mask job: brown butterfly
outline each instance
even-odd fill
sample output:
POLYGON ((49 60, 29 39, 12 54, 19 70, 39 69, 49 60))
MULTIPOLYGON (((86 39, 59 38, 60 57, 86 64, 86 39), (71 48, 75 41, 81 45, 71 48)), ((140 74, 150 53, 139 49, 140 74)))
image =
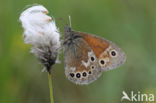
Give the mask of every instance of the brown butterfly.
POLYGON ((82 32, 78 32, 73 30, 68 26, 66 26, 65 29, 65 35, 63 41, 64 52, 65 70, 66 77, 72 82, 78 84, 88 84, 96 80, 101 75, 103 71, 105 71, 117 68, 118 67, 125 62, 126 58, 126 56, 124 52, 115 44, 110 41, 100 37, 86 33, 82 32))

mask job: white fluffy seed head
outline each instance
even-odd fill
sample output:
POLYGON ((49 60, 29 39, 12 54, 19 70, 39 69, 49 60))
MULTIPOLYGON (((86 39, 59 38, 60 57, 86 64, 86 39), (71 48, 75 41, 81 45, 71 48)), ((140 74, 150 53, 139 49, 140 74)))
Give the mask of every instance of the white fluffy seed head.
POLYGON ((22 26, 24 29, 24 34, 23 32, 24 38, 25 43, 30 44, 34 47, 32 47, 32 52, 39 58, 44 65, 48 68, 50 68, 46 66, 48 65, 50 66, 54 64, 50 63, 55 61, 58 53, 58 51, 60 47, 60 35, 55 23, 54 19, 51 17, 47 15, 48 11, 46 8, 41 5, 36 5, 38 6, 33 6, 27 9, 21 13, 20 18, 19 18, 22 24, 22 26))
POLYGON ((47 12, 48 12, 47 9, 40 5, 38 6, 34 6, 30 8, 29 8, 22 13, 20 17, 20 21, 22 22, 22 25, 24 29, 24 37, 25 43, 29 43, 30 44, 35 45, 39 44, 40 46, 40 42, 42 44, 47 44, 52 40, 54 42, 58 42, 59 44, 59 40, 60 36, 57 28, 55 24, 55 21, 49 16, 44 13, 47 12))

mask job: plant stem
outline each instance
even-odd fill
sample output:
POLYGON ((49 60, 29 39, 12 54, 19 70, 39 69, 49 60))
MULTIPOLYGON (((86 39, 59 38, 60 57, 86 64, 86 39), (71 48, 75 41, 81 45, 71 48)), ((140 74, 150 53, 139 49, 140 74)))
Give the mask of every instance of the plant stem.
POLYGON ((52 77, 50 72, 48 72, 49 85, 50 93, 50 99, 51 103, 54 103, 53 94, 52 81, 52 77))

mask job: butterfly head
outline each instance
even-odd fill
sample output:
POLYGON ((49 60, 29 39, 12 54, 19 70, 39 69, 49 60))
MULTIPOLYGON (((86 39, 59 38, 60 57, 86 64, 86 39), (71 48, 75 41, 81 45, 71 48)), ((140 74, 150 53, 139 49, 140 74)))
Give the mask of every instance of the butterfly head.
POLYGON ((67 24, 64 29, 65 35, 69 35, 70 34, 72 30, 71 27, 70 28, 67 24))
POLYGON ((66 28, 64 29, 65 33, 63 41, 63 45, 67 45, 67 46, 75 44, 77 44, 78 39, 82 38, 81 37, 78 32, 72 30, 71 27, 69 27, 68 25, 64 27, 66 28))

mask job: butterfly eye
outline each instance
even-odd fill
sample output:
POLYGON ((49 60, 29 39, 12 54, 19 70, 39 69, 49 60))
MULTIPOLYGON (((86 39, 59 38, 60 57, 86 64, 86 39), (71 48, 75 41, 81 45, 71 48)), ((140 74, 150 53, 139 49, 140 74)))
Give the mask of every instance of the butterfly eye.
POLYGON ((80 72, 79 74, 78 72, 76 75, 77 78, 80 78, 81 76, 80 72))
POLYGON ((105 60, 104 59, 100 59, 102 60, 99 60, 99 64, 102 66, 106 65, 105 64, 105 60))
POLYGON ((112 57, 116 57, 117 56, 117 52, 114 50, 113 49, 110 53, 110 54, 112 57))
POLYGON ((83 77, 86 77, 88 75, 86 74, 88 73, 84 72, 82 73, 83 77))
POLYGON ((70 76, 73 77, 76 75, 74 73, 70 73, 70 76))

